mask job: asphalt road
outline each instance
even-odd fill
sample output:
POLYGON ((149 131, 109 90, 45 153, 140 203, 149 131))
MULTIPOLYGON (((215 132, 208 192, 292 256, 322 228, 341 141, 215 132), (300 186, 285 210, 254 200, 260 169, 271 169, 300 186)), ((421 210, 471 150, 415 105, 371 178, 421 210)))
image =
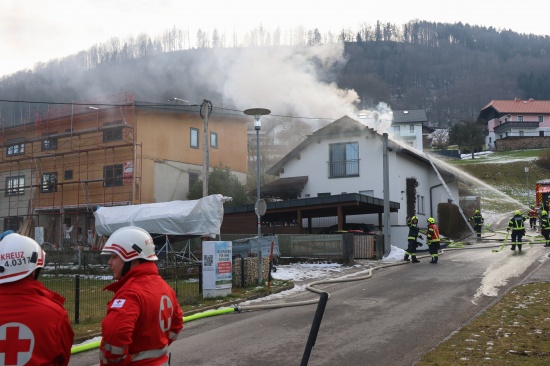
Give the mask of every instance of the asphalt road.
MULTIPOLYGON (((428 264, 430 258, 421 258, 421 263, 411 263, 374 271, 372 278, 359 281, 324 285, 317 287, 330 294, 316 342, 307 365, 410 365, 494 302, 512 286, 527 280, 548 280, 550 272, 546 259, 547 249, 539 245, 526 246, 521 254, 506 249, 496 254, 490 251, 496 247, 483 247, 484 244, 475 244, 464 250, 445 251, 437 265, 428 264)), ((187 323, 179 337, 170 347, 172 365, 300 365, 316 309, 316 304, 230 314, 197 320, 187 323)), ((70 365, 93 365, 98 363, 98 350, 73 355, 70 365)), ((315 298, 320 295, 305 292, 279 301, 292 302, 315 298)))

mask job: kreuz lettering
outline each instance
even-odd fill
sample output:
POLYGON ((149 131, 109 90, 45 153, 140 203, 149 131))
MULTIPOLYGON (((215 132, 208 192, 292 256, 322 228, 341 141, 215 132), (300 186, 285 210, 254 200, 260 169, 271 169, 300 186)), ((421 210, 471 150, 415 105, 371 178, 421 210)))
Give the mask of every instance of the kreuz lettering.
POLYGON ((21 259, 24 258, 24 252, 10 252, 12 253, 0 254, 0 260, 21 259))

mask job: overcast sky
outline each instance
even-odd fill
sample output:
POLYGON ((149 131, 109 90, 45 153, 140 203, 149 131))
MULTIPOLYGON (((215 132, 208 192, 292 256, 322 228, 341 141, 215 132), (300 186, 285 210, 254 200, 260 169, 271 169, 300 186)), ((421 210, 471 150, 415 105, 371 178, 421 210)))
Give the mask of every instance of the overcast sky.
POLYGON ((378 2, 359 2, 355 0, 321 1, 289 0, 255 0, 210 0, 196 1, 166 0, 160 1, 128 0, 0 0, 0 76, 31 67, 36 63, 70 55, 115 37, 122 39, 142 33, 146 33, 153 37, 169 28, 189 29, 191 36, 199 29, 210 31, 215 28, 225 33, 229 39, 235 30, 239 36, 260 25, 269 30, 274 30, 279 26, 283 30, 303 25, 306 30, 317 28, 323 33, 329 31, 338 32, 343 28, 355 30, 362 24, 374 25, 378 20, 399 25, 415 19, 447 23, 459 22, 541 35, 549 35, 550 2, 542 1, 528 3, 491 0, 467 0, 451 3, 439 0, 382 0, 378 2))

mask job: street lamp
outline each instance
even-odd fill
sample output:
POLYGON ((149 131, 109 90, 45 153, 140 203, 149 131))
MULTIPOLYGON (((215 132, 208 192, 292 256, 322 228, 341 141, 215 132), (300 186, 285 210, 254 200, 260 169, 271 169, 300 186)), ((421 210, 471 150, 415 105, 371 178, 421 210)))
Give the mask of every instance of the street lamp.
POLYGON ((257 197, 256 208, 258 231, 258 240, 259 244, 258 255, 258 284, 261 285, 262 283, 262 261, 261 228, 261 217, 265 212, 265 205, 263 209, 261 209, 260 186, 260 167, 259 132, 261 128, 261 123, 260 119, 262 115, 267 115, 271 113, 271 111, 267 109, 261 108, 252 108, 244 111, 244 114, 254 116, 254 127, 256 131, 257 169, 257 197))
POLYGON ((529 184, 528 180, 529 166, 524 166, 524 170, 526 174, 526 180, 527 196, 528 200, 527 204, 529 205, 529 184))

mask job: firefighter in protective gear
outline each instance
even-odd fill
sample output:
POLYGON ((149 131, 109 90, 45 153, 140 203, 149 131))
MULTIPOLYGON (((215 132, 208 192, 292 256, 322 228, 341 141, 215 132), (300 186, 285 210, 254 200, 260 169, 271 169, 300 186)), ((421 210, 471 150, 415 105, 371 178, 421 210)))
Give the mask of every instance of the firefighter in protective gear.
POLYGON ((510 229, 512 230, 511 235, 511 240, 512 244, 511 249, 515 251, 516 247, 516 242, 520 252, 522 249, 522 237, 525 233, 524 221, 526 221, 526 217, 522 215, 520 211, 516 210, 512 218, 509 222, 507 228, 508 232, 510 229))
POLYGON ((473 216, 469 218, 469 220, 467 221, 473 220, 475 225, 474 228, 477 234, 477 238, 481 238, 482 224, 484 223, 484 219, 479 210, 476 209, 473 216))
POLYGON ((550 220, 548 216, 548 212, 543 210, 541 213, 541 233, 543 236, 545 240, 545 245, 543 246, 547 247, 550 246, 550 220))
POLYGON ((530 207, 529 214, 529 218, 530 228, 536 230, 536 226, 537 212, 533 204, 530 207))
POLYGON ((434 264, 438 262, 438 255, 440 247, 440 236, 438 227, 435 223, 435 219, 431 217, 427 219, 428 224, 428 228, 426 233, 427 243, 429 247, 429 252, 432 258, 430 263, 434 264))
POLYGON ((168 361, 167 348, 175 339, 183 327, 183 314, 173 289, 159 276, 155 262, 157 258, 152 237, 144 229, 131 226, 118 229, 109 237, 101 253, 110 255, 109 265, 116 281, 103 289, 114 292, 113 299, 109 302, 106 316, 102 322, 102 338, 100 348, 100 365, 116 364, 121 365, 165 365, 168 361))
POLYGON ((411 257, 412 263, 417 263, 421 262, 416 258, 416 250, 417 246, 420 246, 417 240, 418 238, 422 239, 422 236, 419 235, 418 220, 417 216, 412 216, 409 221, 408 226, 409 226, 408 241, 408 246, 405 252, 404 260, 409 262, 409 256, 411 257))
POLYGON ((68 365, 74 336, 67 312, 63 306, 65 299, 58 294, 47 289, 41 282, 37 281, 40 270, 44 267, 45 253, 37 242, 28 237, 13 233, 0 240, 0 358, 2 365, 68 365))

